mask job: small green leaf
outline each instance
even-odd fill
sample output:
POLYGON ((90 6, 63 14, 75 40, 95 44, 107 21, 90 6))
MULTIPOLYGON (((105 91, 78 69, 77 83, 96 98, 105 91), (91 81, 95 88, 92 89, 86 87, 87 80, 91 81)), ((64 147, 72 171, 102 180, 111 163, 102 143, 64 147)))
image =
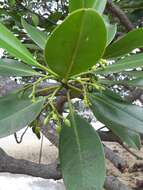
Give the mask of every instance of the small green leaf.
POLYGON ((22 20, 22 24, 24 28, 33 41, 42 49, 44 49, 46 44, 47 38, 46 34, 39 30, 33 26, 29 24, 23 19, 22 20))
POLYGON ((92 189, 102 190, 102 188, 104 184, 106 172, 105 165, 105 161, 103 147, 99 137, 97 133, 88 122, 76 114, 71 114, 70 118, 71 126, 65 124, 63 127, 60 135, 59 152, 60 159, 62 172, 64 180, 65 185, 67 190, 94 190, 92 189))
POLYGON ((97 13, 92 9, 83 9, 76 11, 69 15, 61 25, 57 27, 49 38, 46 45, 45 52, 45 58, 48 65, 53 71, 63 78, 67 80, 71 76, 86 71, 96 64, 98 60, 102 57, 106 44, 106 39, 107 35, 105 26, 104 22, 98 13, 97 13))
POLYGON ((113 25, 108 23, 104 23, 106 24, 107 34, 107 46, 111 43, 115 36, 117 31, 117 25, 113 25))
POLYGON ((31 13, 32 23, 34 26, 38 26, 39 22, 39 18, 36 14, 32 14, 31 13))
POLYGON ((110 58, 110 59, 112 58, 119 57, 131 52, 133 50, 137 48, 139 48, 143 47, 143 28, 138 28, 140 29, 136 29, 130 32, 120 39, 108 46, 105 52, 104 57, 105 58, 110 58))
POLYGON ((130 104, 126 102, 123 102, 115 100, 112 98, 108 97, 103 94, 100 94, 98 93, 90 96, 92 97, 90 98, 91 102, 92 103, 91 108, 93 112, 99 121, 103 123, 107 126, 111 126, 112 125, 116 126, 116 125, 120 126, 124 129, 128 129, 134 131, 138 133, 143 133, 143 116, 142 118, 143 112, 143 108, 140 107, 135 105, 130 104))
POLYGON ((102 14, 104 11, 107 1, 108 0, 101 0, 103 1, 99 0, 70 0, 69 3, 69 12, 72 12, 78 9, 85 8, 91 8, 95 9, 98 13, 102 14))
POLYGON ((117 31, 117 25, 112 25, 110 24, 106 26, 107 30, 107 37, 108 41, 107 39, 107 45, 109 45, 111 43, 115 36, 117 31))
POLYGON ((44 103, 44 99, 40 99, 38 100, 34 103, 30 102, 32 101, 26 97, 21 97, 21 98, 16 94, 13 94, 0 98, 0 138, 5 137, 14 133, 23 128, 32 122, 39 114, 42 108, 44 103))
POLYGON ((119 60, 112 64, 107 66, 103 69, 104 68, 100 68, 96 70, 96 73, 101 74, 109 74, 116 73, 124 71, 128 69, 133 69, 139 67, 143 67, 143 53, 139 53, 141 54, 132 55, 119 60))
POLYGON ((0 23, 0 47, 4 49, 10 54, 15 57, 22 60, 24 62, 30 65, 39 66, 39 63, 34 59, 32 55, 20 41, 20 40, 17 39, 4 25, 0 23))
POLYGON ((10 76, 8 77, 13 76, 34 76, 43 75, 35 71, 30 67, 26 65, 15 60, 9 59, 0 59, 0 76, 10 76))

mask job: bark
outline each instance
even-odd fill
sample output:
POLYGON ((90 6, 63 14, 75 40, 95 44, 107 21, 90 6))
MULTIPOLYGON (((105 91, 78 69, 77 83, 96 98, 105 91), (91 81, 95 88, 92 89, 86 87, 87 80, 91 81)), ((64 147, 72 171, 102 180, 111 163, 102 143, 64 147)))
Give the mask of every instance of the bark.
POLYGON ((109 148, 106 146, 104 146, 105 157, 112 162, 114 166, 120 170, 121 172, 125 172, 128 167, 129 169, 129 167, 126 161, 123 160, 120 156, 115 153, 109 148))
POLYGON ((111 1, 113 0, 108 0, 107 3, 107 8, 111 14, 112 14, 118 18, 121 24, 125 27, 127 31, 130 31, 134 29, 134 25, 132 23, 129 19, 124 12, 125 11, 123 11, 116 5, 111 1))
POLYGON ((115 177, 112 176, 108 176, 106 179, 105 184, 105 189, 108 190, 133 190, 129 187, 128 187, 125 185, 115 177))

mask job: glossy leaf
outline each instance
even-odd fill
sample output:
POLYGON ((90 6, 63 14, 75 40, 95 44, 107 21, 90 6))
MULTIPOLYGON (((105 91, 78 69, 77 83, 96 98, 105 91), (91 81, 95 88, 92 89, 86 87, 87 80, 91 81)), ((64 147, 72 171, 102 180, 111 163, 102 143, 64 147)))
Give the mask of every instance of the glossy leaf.
POLYGON ((91 96, 90 100, 91 98, 92 105, 91 107, 94 113, 98 120, 108 126, 114 125, 115 126, 117 125, 122 127, 123 129, 127 129, 135 131, 138 133, 143 133, 143 116, 142 118, 143 112, 143 108, 140 107, 135 105, 130 104, 126 102, 116 101, 112 98, 110 98, 102 94, 96 94, 91 96))
POLYGON ((4 49, 10 54, 16 58, 20 59, 24 62, 30 65, 35 65, 35 66, 39 65, 37 61, 34 59, 32 55, 20 41, 20 40, 17 39, 4 25, 0 23, 0 47, 4 49))
POLYGON ((107 1, 108 0, 101 0, 103 1, 99 0, 70 0, 69 3, 69 12, 72 12, 78 9, 85 8, 91 8, 95 9, 98 13, 102 14, 105 8, 107 1))
POLYGON ((143 28, 138 28, 140 29, 136 29, 130 32, 120 39, 108 46, 105 52, 104 57, 105 58, 110 58, 110 59, 112 58, 119 57, 131 52, 133 50, 137 48, 143 47, 143 28))
POLYGON ((33 41, 42 49, 44 49, 46 44, 47 38, 47 36, 43 32, 39 30, 35 27, 29 24, 23 19, 22 20, 22 24, 24 28, 33 41))
POLYGON ((0 59, 0 76, 10 76, 8 77, 13 76, 34 76, 43 75, 35 71, 30 67, 26 65, 15 60, 9 59, 0 59))
POLYGON ((58 27, 56 29, 49 38, 46 45, 45 52, 45 58, 48 65, 52 70, 66 80, 71 76, 86 71, 96 64, 98 60, 102 57, 103 52, 106 45, 106 35, 107 37, 105 25, 101 17, 92 9, 82 9, 77 11, 76 11, 69 15, 63 23, 58 27))
POLYGON ((42 99, 37 100, 37 102, 33 103, 32 104, 31 100, 25 97, 20 98, 18 95, 14 94, 13 94, 0 98, 0 138, 10 135, 14 133, 23 128, 29 124, 37 117, 41 110, 44 103, 44 100, 42 99))
POLYGON ((111 65, 106 66, 105 69, 101 69, 101 68, 96 70, 96 73, 101 74, 109 74, 116 73, 124 71, 128 69, 133 69, 139 67, 143 67, 143 53, 139 53, 141 54, 138 54, 127 57, 124 58, 119 60, 120 61, 117 61, 111 65))
POLYGON ((107 46, 111 43, 115 36, 117 31, 117 25, 113 25, 108 23, 106 23, 107 35, 107 46))
POLYGON ((103 147, 99 137, 97 133, 88 122, 76 114, 72 114, 74 115, 70 117, 71 126, 65 124, 62 129, 60 136, 60 140, 59 151, 61 166, 63 176, 65 185, 67 190, 89 190, 96 189, 101 190, 105 180, 105 162, 104 158, 103 147))

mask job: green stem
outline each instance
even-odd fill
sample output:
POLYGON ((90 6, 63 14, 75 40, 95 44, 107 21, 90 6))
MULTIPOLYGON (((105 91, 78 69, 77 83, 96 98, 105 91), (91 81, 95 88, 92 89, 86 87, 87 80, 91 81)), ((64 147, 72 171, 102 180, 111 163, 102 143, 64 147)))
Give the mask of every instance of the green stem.
POLYGON ((47 87, 37 91, 37 93, 43 93, 54 89, 60 86, 58 85, 53 85, 48 87, 47 87))
POLYGON ((60 77, 54 72, 47 67, 44 66, 40 64, 39 63, 38 67, 43 70, 46 71, 57 79, 58 78, 60 77))
POLYGON ((66 84, 69 85, 67 86, 74 90, 79 92, 82 93, 82 90, 81 90, 74 86, 70 84, 66 84))
POLYGON ((67 97, 69 108, 71 114, 73 115, 73 109, 70 96, 70 91, 68 89, 67 93, 67 97))

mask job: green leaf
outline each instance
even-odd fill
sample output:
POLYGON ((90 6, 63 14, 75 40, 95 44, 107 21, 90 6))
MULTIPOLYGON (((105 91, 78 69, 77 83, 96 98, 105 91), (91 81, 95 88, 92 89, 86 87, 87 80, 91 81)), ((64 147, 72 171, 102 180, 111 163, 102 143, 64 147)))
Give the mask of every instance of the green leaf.
POLYGON ((67 190, 92 190, 94 189, 101 190, 105 180, 105 176, 106 172, 105 167, 105 161, 103 147, 99 137, 97 133, 88 122, 76 114, 73 114, 70 118, 71 126, 65 124, 63 127, 60 135, 59 152, 60 159, 62 172, 64 180, 65 185, 67 190))
POLYGON ((115 23, 114 25, 110 24, 110 21, 108 17, 109 16, 103 15, 103 17, 107 31, 107 46, 111 43, 115 36, 117 31, 117 26, 115 23))
POLYGON ((22 24, 24 28, 33 41, 42 49, 44 49, 46 44, 47 38, 46 34, 39 30, 33 26, 29 24, 23 19, 22 20, 22 24))
POLYGON ((107 1, 108 0, 101 0, 103 1, 99 0, 70 0, 69 3, 69 12, 72 12, 78 9, 85 8, 91 8, 95 9, 98 13, 102 14, 105 8, 107 1))
POLYGON ((141 142, 140 135, 137 133, 131 130, 126 129, 119 125, 115 125, 117 124, 114 125, 113 123, 107 127, 117 136, 122 140, 122 142, 126 143, 130 148, 136 149, 140 149, 141 147, 141 142))
POLYGON ((113 25, 106 23, 107 33, 107 46, 111 43, 115 36, 117 31, 117 25, 113 25))
POLYGON ((111 43, 115 36, 117 31, 117 25, 113 25, 109 24, 111 25, 106 26, 107 30, 107 35, 108 33, 107 37, 108 41, 107 39, 107 45, 109 45, 111 43))
POLYGON ((35 71, 30 67, 26 65, 15 60, 9 59, 0 59, 0 76, 10 76, 8 77, 13 76, 34 76, 43 75, 35 71))
POLYGON ((143 133, 143 116, 142 118, 143 112, 143 108, 140 107, 135 105, 130 104, 126 102, 123 102, 115 100, 112 98, 108 97, 103 94, 93 94, 95 95, 91 95, 90 99, 92 104, 91 107, 91 108, 98 120, 108 126, 114 125, 115 126, 117 125, 122 127, 123 129, 127 129, 132 130, 138 133, 143 133))
POLYGON ((128 86, 132 86, 140 88, 143 88, 143 77, 141 78, 139 78, 131 80, 125 81, 128 86))
POLYGON ((143 88, 143 76, 142 78, 138 78, 130 80, 123 80, 115 81, 117 80, 113 81, 115 80, 100 79, 98 81, 100 84, 109 85, 109 86, 116 85, 131 86, 141 88, 143 88))
MULTIPOLYGON (((129 147, 136 149, 140 149, 141 147, 141 142, 140 135, 132 130, 125 128, 121 125, 120 126, 120 122, 117 123, 113 118, 106 118, 106 115, 108 114, 102 115, 105 114, 97 110, 95 106, 97 106, 96 101, 93 96, 91 99, 92 105, 91 107, 94 114, 102 123, 106 124, 106 127, 110 129, 114 134, 120 138, 122 142, 126 143, 129 147), (107 121, 108 119, 108 123, 107 121)), ((106 92, 105 93, 107 96, 108 94, 108 97, 112 98, 112 100, 119 103, 123 103, 123 100, 121 99, 119 99, 119 97, 115 95, 115 93, 110 94, 106 92)), ((105 108, 105 112, 106 114, 106 110, 105 108)), ((98 105, 99 107, 99 104, 98 105)), ((117 115, 117 112, 116 113, 117 115)))
POLYGON ((138 78, 142 78, 143 76, 143 71, 126 71, 122 73, 132 77, 138 78))
POLYGON ((127 57, 123 58, 116 62, 111 65, 106 66, 105 69, 101 68, 97 69, 96 72, 96 73, 101 74, 109 74, 116 73, 124 71, 128 69, 133 69, 139 67, 143 67, 143 53, 141 53, 139 54, 134 55, 127 57))
POLYGON ((34 26, 38 26, 39 22, 39 17, 35 14, 31 14, 32 23, 34 26))
POLYGON ((137 48, 139 48, 143 47, 143 28, 138 28, 140 29, 136 29, 130 32, 120 39, 108 46, 105 52, 104 57, 105 58, 110 58, 110 59, 112 58, 119 57, 131 52, 133 50, 137 48))
POLYGON ((105 25, 101 17, 92 9, 82 9, 77 11, 76 11, 69 15, 61 25, 57 27, 48 40, 46 45, 45 52, 45 58, 48 65, 53 71, 66 80, 71 76, 86 71, 96 64, 98 60, 102 57, 106 44, 106 37, 107 35, 105 25))
POLYGON ((39 114, 40 113, 44 103, 44 99, 40 99, 38 100, 34 103, 30 102, 32 101, 26 97, 21 97, 21 98, 16 94, 13 94, 0 98, 0 138, 5 137, 14 133, 23 128, 32 122, 39 114))
POLYGON ((15 57, 22 60, 24 62, 30 65, 38 66, 39 64, 33 57, 32 55, 20 41, 20 40, 17 39, 4 25, 0 23, 0 47, 4 49, 10 54, 15 57))

